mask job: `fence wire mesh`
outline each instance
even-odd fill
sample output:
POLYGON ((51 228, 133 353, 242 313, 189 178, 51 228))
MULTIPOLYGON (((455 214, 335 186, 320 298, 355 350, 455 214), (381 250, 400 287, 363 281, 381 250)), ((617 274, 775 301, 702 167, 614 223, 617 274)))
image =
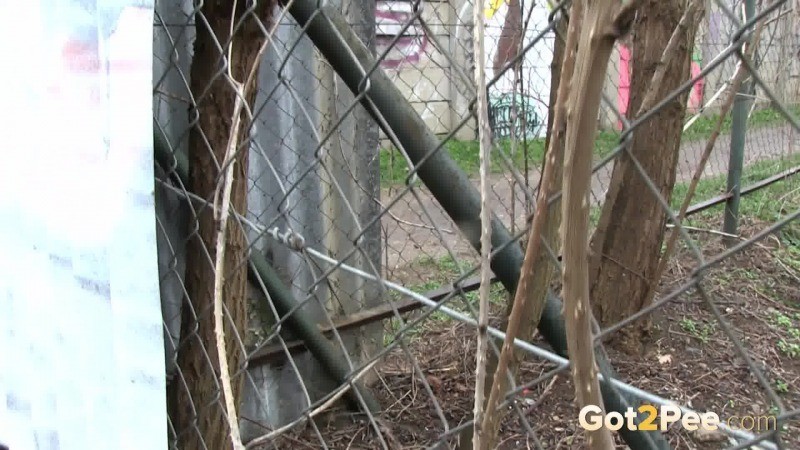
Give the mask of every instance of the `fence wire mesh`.
MULTIPOLYGON (((472 4, 468 1, 287 0, 280 2, 156 2, 154 33, 154 126, 156 137, 159 265, 168 372, 171 449, 226 448, 237 433, 248 448, 453 448, 471 424, 474 389, 477 286, 478 145, 474 110, 472 4), (226 207, 231 215, 223 253, 215 235, 226 207)), ((756 1, 754 15, 743 16, 744 1, 700 1, 703 10, 678 88, 660 91, 652 110, 638 117, 632 107, 645 93, 632 77, 640 52, 635 35, 616 44, 607 73, 595 147, 590 216, 597 227, 612 190, 613 167, 629 164, 633 175, 618 187, 632 203, 655 199, 667 233, 679 233, 677 249, 660 278, 646 281, 657 289, 654 301, 620 321, 601 317, 597 338, 617 376, 613 388, 631 402, 680 405, 687 410, 718 412, 724 426, 717 432, 694 432, 676 425, 664 434, 673 448, 797 448, 800 365, 800 182, 795 175, 800 168, 800 3, 786 0, 756 1), (662 189, 663 168, 636 160, 649 152, 669 152, 656 146, 636 153, 636 133, 670 118, 659 113, 678 106, 682 129, 674 160, 674 191, 662 189), (649 324, 638 346, 620 345, 613 339, 630 324, 649 324), (722 106, 738 66, 747 73, 731 114, 722 106), (701 174, 686 219, 676 220, 694 173, 701 174), (720 113, 726 119, 706 163, 701 161, 720 113), (745 57, 744 44, 758 36, 752 57, 745 57), (777 418, 767 427, 754 427, 764 417, 777 418)), ((550 106, 554 47, 563 39, 569 4, 511 0, 485 4, 492 151, 491 202, 508 242, 493 252, 517 274, 541 175, 550 106)), ((550 307, 535 335, 519 337, 520 367, 506 401, 498 448, 580 448, 585 439, 578 423, 564 345, 550 307)), ((495 265, 490 332, 502 339, 511 281, 495 265)), ((644 220, 609 212, 608 234, 618 222, 644 220)), ((559 271, 558 248, 551 251, 551 264, 559 271)), ((689 2, 669 2, 680 14, 689 2)), ((551 282, 554 296, 559 294, 559 274, 551 282)), ((620 237, 637 245, 641 235, 620 237)), ((643 276, 629 267, 627 277, 643 276)))

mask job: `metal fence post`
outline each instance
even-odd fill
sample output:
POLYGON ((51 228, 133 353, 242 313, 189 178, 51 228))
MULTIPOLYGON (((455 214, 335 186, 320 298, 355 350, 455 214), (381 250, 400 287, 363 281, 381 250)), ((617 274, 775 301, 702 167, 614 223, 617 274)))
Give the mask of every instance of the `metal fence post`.
MULTIPOLYGON (((741 86, 734 104, 732 114, 732 122, 729 159, 727 179, 727 192, 731 194, 726 203, 724 215, 723 232, 733 235, 737 233, 738 226, 739 208, 741 193, 741 179, 744 157, 744 150, 747 128, 747 118, 753 92, 754 85, 750 80, 746 80, 741 86)), ((745 0, 745 21, 755 15, 755 0, 745 0)), ((733 238, 725 237, 724 242, 728 245, 732 245, 736 242, 733 238)))

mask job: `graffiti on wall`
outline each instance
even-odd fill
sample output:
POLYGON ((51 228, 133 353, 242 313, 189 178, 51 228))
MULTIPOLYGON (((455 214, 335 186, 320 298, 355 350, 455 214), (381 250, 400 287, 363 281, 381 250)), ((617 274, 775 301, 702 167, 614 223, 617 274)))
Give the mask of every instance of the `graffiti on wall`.
MULTIPOLYGON (((695 113, 700 110, 703 104, 703 95, 705 80, 702 78, 695 83, 690 92, 687 109, 691 113, 695 113)), ((699 49, 695 48, 692 56, 691 67, 691 77, 694 78, 698 77, 703 69, 701 69, 702 57, 699 49)))
POLYGON ((376 51, 378 56, 383 55, 387 48, 391 47, 381 63, 381 67, 388 69, 398 69, 405 65, 416 65, 425 58, 425 53, 429 43, 428 39, 424 30, 416 21, 404 30, 404 26, 413 16, 412 3, 407 1, 378 1, 376 11, 376 51))
MULTIPOLYGON (((628 118, 628 108, 630 97, 631 76, 632 70, 631 61, 632 57, 631 48, 625 45, 619 45, 619 68, 618 91, 618 100, 617 105, 621 114, 628 118)), ((704 79, 700 78, 693 86, 688 99, 687 110, 691 113, 697 112, 702 106, 704 90, 704 79)), ((690 77, 694 78, 701 73, 701 65, 702 61, 700 50, 696 48, 692 56, 690 77)), ((618 121, 617 125, 617 129, 622 130, 622 123, 618 121)))
POLYGON ((543 125, 540 120, 535 107, 536 99, 530 96, 517 94, 515 103, 513 93, 504 93, 497 96, 493 96, 489 103, 489 117, 490 127, 494 138, 508 138, 512 136, 512 125, 513 127, 514 135, 518 138, 526 137, 531 138, 535 137, 539 131, 538 128, 543 125), (513 117, 516 106, 516 118, 513 117))

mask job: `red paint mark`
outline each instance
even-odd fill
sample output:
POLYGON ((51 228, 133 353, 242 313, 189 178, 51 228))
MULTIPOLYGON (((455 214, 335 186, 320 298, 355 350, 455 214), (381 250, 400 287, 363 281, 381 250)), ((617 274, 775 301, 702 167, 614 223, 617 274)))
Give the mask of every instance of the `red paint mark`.
MULTIPOLYGON (((619 45, 619 52, 620 57, 619 64, 619 76, 618 99, 618 107, 621 115, 627 117, 627 112, 630 93, 630 80, 631 74, 630 70, 631 52, 629 48, 624 45, 619 45)), ((622 130, 622 122, 618 120, 617 125, 618 130, 622 130)))
MULTIPOLYGON (((619 64, 618 109, 623 116, 628 117, 628 106, 630 95, 631 67, 631 50, 626 45, 620 45, 619 50, 620 57, 619 64)), ((702 106, 704 85, 704 79, 700 79, 694 85, 690 93, 687 109, 691 112, 695 112, 702 106)), ((692 60, 691 67, 691 76, 693 78, 700 74, 701 69, 698 63, 692 60)), ((622 123, 618 120, 617 125, 618 130, 622 130, 622 123)))
POLYGON ((62 48, 61 56, 63 63, 68 71, 75 73, 97 73, 100 68, 100 61, 96 44, 77 40, 69 40, 62 48))
MULTIPOLYGON (((700 78, 694 85, 690 93, 688 108, 689 112, 696 113, 701 107, 703 102, 704 86, 704 79, 700 78)), ((701 72, 701 66, 696 62, 692 60, 691 67, 691 77, 694 78, 698 76, 701 72)))
POLYGON ((390 45, 391 49, 382 60, 380 66, 389 69, 396 69, 406 64, 416 64, 420 62, 428 44, 428 39, 423 29, 413 24, 404 30, 402 34, 398 39, 397 35, 414 16, 410 9, 411 4, 403 2, 379 2, 375 15, 377 24, 376 47, 376 53, 381 56, 390 45), (391 10, 395 6, 402 6, 408 6, 408 11, 398 10, 391 10))

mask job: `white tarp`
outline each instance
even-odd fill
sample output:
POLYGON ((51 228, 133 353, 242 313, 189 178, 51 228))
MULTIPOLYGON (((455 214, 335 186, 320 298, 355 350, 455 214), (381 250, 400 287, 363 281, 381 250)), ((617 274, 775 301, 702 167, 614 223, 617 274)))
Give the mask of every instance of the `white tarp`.
POLYGON ((0 0, 0 52, 5 62, 0 78, 4 90, 0 119, 2 139, 0 173, 0 441, 11 450, 146 449, 164 448, 167 443, 163 341, 156 254, 152 144, 152 0, 0 0))

